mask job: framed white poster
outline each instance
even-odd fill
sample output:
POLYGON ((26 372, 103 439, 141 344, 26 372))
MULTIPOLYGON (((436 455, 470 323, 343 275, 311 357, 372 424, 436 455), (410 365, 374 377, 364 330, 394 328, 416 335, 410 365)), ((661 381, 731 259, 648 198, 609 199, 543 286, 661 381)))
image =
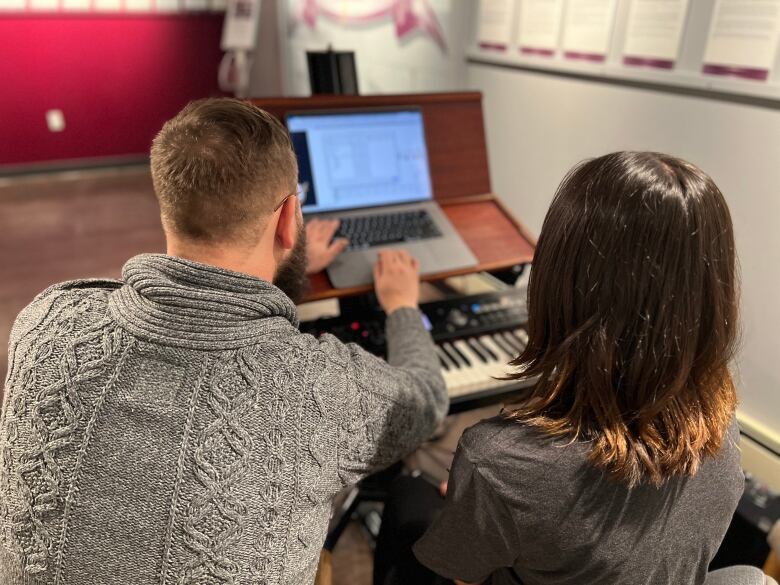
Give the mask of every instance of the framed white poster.
POLYGON ((566 5, 564 21, 562 46, 565 58, 595 62, 604 62, 608 52, 615 18, 616 6, 616 0, 569 0, 566 5))
POLYGON ((513 12, 516 2, 515 0, 479 0, 479 24, 477 38, 478 46, 483 49, 507 50, 511 39, 513 16, 513 12))
POLYGON ((678 56, 689 4, 689 0, 631 0, 623 54, 623 63, 628 66, 657 68, 658 69, 672 69, 678 56))
POLYGON ((563 14, 563 0, 521 0, 518 13, 517 38, 517 44, 521 53, 528 55, 553 56, 557 50, 559 46, 563 14))
POLYGON ((711 75, 729 76, 760 81, 767 81, 776 56, 780 34, 780 0, 717 0, 709 32, 704 58, 703 73, 711 75))

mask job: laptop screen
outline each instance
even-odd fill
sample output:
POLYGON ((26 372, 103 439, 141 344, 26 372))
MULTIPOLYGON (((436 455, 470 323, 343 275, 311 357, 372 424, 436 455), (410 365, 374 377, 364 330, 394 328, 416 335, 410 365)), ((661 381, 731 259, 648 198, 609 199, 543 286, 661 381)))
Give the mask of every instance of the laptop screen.
POLYGON ((421 110, 407 110, 345 111, 288 114, 287 124, 299 164, 299 185, 302 195, 302 209, 304 214, 412 202, 432 199, 432 190, 421 110))

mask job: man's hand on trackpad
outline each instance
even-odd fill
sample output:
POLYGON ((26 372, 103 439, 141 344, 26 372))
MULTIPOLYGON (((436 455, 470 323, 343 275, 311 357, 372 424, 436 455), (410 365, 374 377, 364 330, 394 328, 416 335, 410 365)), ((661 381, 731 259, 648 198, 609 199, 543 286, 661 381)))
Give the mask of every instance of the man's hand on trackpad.
POLYGON ((307 274, 314 274, 323 270, 346 248, 349 242, 344 238, 333 239, 341 223, 336 219, 331 220, 313 219, 306 223, 307 274))
POLYGON ((384 311, 388 315, 398 308, 406 307, 417 308, 419 297, 420 282, 418 261, 405 251, 396 249, 379 250, 374 270, 375 289, 377 298, 384 311))

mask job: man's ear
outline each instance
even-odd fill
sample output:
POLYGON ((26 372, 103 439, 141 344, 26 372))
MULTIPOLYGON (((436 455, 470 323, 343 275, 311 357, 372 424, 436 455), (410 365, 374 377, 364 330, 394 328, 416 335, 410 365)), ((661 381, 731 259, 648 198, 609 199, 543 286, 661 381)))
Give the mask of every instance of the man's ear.
POLYGON ((293 249, 295 243, 298 230, 298 212, 297 208, 298 202, 297 197, 291 196, 286 199, 281 208, 279 220, 276 227, 276 239, 281 248, 285 250, 293 249))

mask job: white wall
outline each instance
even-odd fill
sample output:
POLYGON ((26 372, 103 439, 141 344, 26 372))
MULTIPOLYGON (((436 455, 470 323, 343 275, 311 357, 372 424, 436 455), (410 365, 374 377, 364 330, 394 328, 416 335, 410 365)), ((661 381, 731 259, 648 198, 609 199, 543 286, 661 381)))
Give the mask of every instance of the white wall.
MULTIPOLYGON (((484 65, 465 65, 465 50, 473 40, 476 3, 459 0, 431 0, 443 28, 449 49, 445 53, 429 38, 420 34, 398 41, 392 21, 355 27, 319 19, 315 31, 300 24, 288 28, 282 40, 286 94, 309 95, 305 49, 323 50, 331 42, 336 50, 355 50, 362 94, 473 89, 482 91, 493 188, 531 229, 538 233, 557 184, 569 168, 582 159, 621 149, 655 150, 678 155, 702 167, 719 184, 729 203, 735 224, 742 275, 743 344, 738 366, 741 412, 767 427, 780 449, 780 110, 686 95, 484 65)), ((299 1, 287 1, 287 24, 299 1)))
POLYGON ((742 312, 744 336, 739 366, 741 410, 780 436, 780 110, 569 78, 485 65, 468 65, 468 86, 484 91, 484 107, 493 189, 505 199, 513 211, 538 233, 556 186, 567 170, 580 160, 618 150, 656 150, 676 155, 695 163, 711 175, 726 196, 734 221, 742 273, 742 312))
MULTIPOLYGON (((325 50, 330 45, 336 50, 355 50, 360 94, 367 94, 447 91, 465 86, 465 39, 469 36, 472 5, 462 0, 428 0, 442 29, 447 46, 444 50, 429 36, 419 30, 400 40, 396 37, 395 24, 391 19, 365 24, 344 24, 321 16, 317 18, 315 28, 311 29, 295 17, 301 9, 301 0, 291 0, 286 3, 287 9, 285 29, 287 37, 284 43, 285 93, 292 96, 310 95, 305 50, 325 50)), ((384 7, 388 2, 364 0, 360 7, 384 7)))

